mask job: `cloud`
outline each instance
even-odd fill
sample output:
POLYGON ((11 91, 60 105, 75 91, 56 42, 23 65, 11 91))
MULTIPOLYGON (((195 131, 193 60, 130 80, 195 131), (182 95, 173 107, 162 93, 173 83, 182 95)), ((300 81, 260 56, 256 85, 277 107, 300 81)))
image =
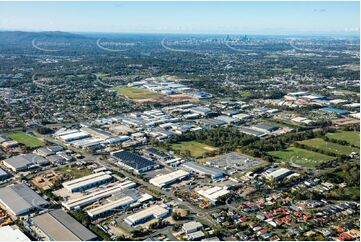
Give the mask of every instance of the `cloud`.
POLYGON ((323 12, 327 12, 327 9, 313 9, 313 12, 319 12, 319 13, 323 12))

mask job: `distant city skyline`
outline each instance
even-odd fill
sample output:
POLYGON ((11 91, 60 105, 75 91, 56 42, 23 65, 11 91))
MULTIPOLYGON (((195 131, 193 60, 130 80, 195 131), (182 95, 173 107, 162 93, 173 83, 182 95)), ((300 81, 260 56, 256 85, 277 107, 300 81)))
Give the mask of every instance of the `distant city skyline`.
POLYGON ((359 34, 360 6, 358 1, 352 2, 0 2, 0 30, 43 31, 92 32, 125 33, 171 33, 206 34, 359 34))

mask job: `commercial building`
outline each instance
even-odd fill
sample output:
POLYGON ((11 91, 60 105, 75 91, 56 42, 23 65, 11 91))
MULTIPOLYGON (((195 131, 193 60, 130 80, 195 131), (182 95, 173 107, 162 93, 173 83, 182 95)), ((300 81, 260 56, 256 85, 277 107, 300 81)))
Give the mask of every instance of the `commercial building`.
POLYGON ((133 182, 128 180, 123 182, 114 184, 109 184, 109 186, 98 191, 82 196, 78 198, 72 199, 62 203, 63 206, 69 210, 81 208, 85 206, 93 203, 99 200, 110 196, 124 189, 136 187, 136 183, 133 182))
POLYGON ((229 192, 228 190, 221 187, 216 186, 214 187, 202 189, 197 191, 197 193, 204 197, 213 203, 215 203, 221 198, 228 194, 229 194, 229 192))
POLYGON ((60 209, 56 209, 47 213, 37 216, 32 219, 33 223, 49 240, 56 241, 91 241, 98 240, 98 237, 92 232, 85 227, 64 211, 60 209))
POLYGON ((128 169, 133 170, 138 173, 142 173, 159 167, 159 164, 156 163, 137 154, 127 151, 122 150, 124 151, 118 151, 111 154, 113 158, 114 158, 118 161, 120 165, 128 169))
POLYGON ((40 196, 25 184, 13 184, 6 187, 0 189, 0 203, 3 208, 7 210, 13 214, 17 216, 26 214, 36 209, 40 209, 45 208, 48 204, 48 202, 40 196))
POLYGON ((178 182, 188 177, 190 174, 189 172, 182 170, 178 170, 171 173, 163 175, 158 176, 149 180, 149 184, 150 183, 158 187, 165 187, 177 182, 178 182))
POLYGON ((221 170, 209 167, 193 162, 189 162, 182 164, 182 165, 185 169, 198 174, 200 175, 204 175, 209 176, 213 179, 216 180, 221 178, 225 175, 224 174, 221 170))
POLYGON ((155 218, 163 218, 168 216, 170 212, 170 211, 167 207, 158 205, 154 205, 152 206, 147 208, 129 216, 124 219, 125 223, 132 226, 143 223, 155 218))
POLYGON ((15 226, 5 225, 7 226, 0 227, 0 241, 19 241, 24 242, 31 241, 18 227, 14 225, 15 226))
POLYGON ((10 169, 15 172, 18 172, 30 169, 34 167, 36 167, 49 164, 50 162, 46 159, 37 155, 33 154, 22 154, 17 156, 16 156, 3 160, 3 164, 10 169))
POLYGON ((61 185, 65 188, 70 192, 80 192, 91 188, 97 186, 104 184, 112 180, 114 178, 107 172, 101 172, 97 173, 86 176, 80 178, 65 182, 61 185))

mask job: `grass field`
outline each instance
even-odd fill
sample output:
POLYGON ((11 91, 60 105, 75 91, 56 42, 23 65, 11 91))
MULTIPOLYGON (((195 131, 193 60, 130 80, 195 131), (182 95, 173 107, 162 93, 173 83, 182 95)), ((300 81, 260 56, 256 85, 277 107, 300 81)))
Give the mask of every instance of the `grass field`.
POLYGON ((115 89, 118 93, 118 94, 126 97, 130 99, 137 100, 147 99, 162 96, 162 95, 148 90, 146 89, 137 88, 127 87, 122 87, 120 88, 115 88, 115 89))
POLYGON ((336 158, 329 156, 315 152, 307 150, 294 147, 291 147, 287 149, 282 151, 277 151, 269 152, 269 154, 276 158, 286 162, 293 163, 297 165, 299 165, 306 168, 313 168, 317 167, 321 163, 330 161, 336 158))
POLYGON ((348 155, 352 153, 353 152, 359 153, 359 149, 348 146, 346 146, 340 145, 335 143, 327 142, 320 138, 313 138, 315 139, 311 139, 298 142, 301 144, 308 145, 306 146, 317 148, 317 149, 329 152, 340 155, 348 155))
POLYGON ((20 143, 24 145, 29 148, 35 148, 40 147, 45 145, 45 143, 38 139, 23 132, 15 132, 17 133, 12 133, 6 136, 7 137, 20 143))
POLYGON ((326 136, 331 139, 333 139, 345 141, 352 145, 359 147, 360 147, 360 134, 359 132, 349 131, 339 131, 335 133, 328 133, 326 136))
POLYGON ((189 151, 191 156, 195 158, 199 158, 203 156, 205 153, 217 150, 217 148, 204 144, 194 141, 186 141, 188 142, 183 142, 172 144, 172 149, 175 150, 179 150, 181 154, 186 154, 187 151, 189 151))

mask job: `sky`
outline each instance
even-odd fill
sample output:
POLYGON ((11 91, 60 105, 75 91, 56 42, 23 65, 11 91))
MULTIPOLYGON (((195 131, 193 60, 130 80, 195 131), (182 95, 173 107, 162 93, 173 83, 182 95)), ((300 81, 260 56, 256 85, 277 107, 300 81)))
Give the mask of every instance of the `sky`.
POLYGON ((290 34, 311 33, 318 34, 337 33, 350 34, 359 32, 360 12, 359 2, 353 2, 0 2, 0 30, 47 31, 92 32, 147 33, 161 33, 248 34, 290 34))

